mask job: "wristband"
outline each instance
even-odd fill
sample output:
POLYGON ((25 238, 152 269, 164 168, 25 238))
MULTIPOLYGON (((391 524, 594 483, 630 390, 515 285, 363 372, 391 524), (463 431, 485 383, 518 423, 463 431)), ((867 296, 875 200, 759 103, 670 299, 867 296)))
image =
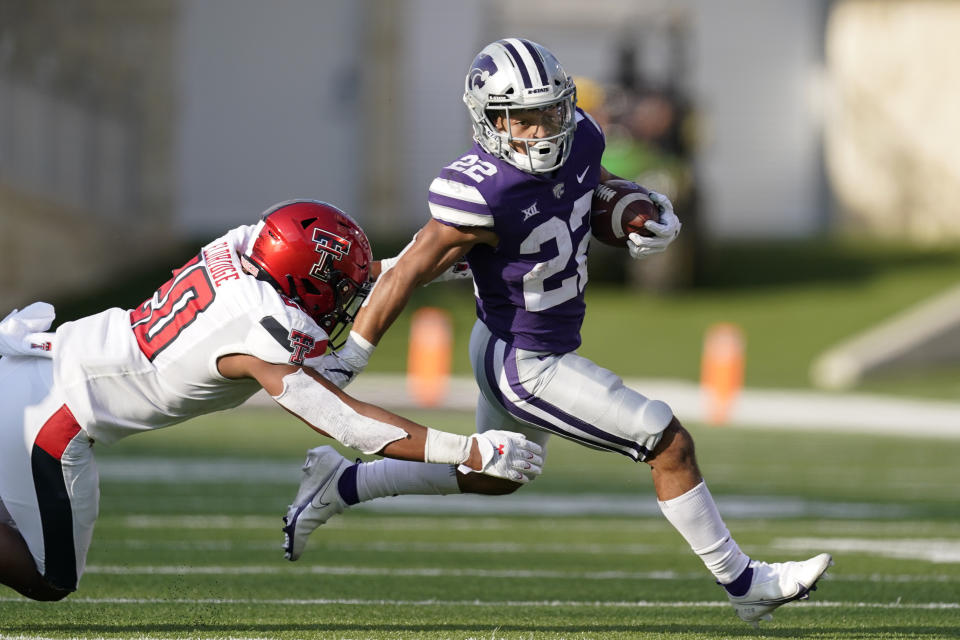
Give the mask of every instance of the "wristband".
POLYGON ((424 448, 424 462, 430 463, 453 464, 461 464, 469 458, 471 447, 471 441, 469 437, 436 430, 428 427, 424 448))
POLYGON ((381 268, 380 274, 381 276, 395 266, 399 259, 399 255, 395 257, 382 259, 380 260, 381 268))
POLYGON ((402 255, 408 251, 414 244, 419 233, 418 231, 407 245, 395 256, 391 258, 380 259, 381 267, 380 275, 382 275, 394 267, 402 255))
POLYGON ((375 348, 375 346, 358 333, 354 331, 351 331, 343 346, 336 352, 337 356, 357 372, 363 370, 366 366, 375 348))

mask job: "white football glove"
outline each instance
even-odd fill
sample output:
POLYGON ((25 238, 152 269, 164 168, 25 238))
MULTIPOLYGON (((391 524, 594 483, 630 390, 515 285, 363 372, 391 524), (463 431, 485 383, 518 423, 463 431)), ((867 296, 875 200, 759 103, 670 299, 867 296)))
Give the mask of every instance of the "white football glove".
POLYGON ((351 331, 343 346, 339 350, 331 352, 322 356, 314 367, 321 375, 341 389, 345 388, 355 377, 365 369, 375 346, 357 333, 351 331))
POLYGON ((466 261, 461 261, 455 263, 435 278, 428 284, 453 280, 472 278, 472 271, 466 261))
POLYGON ((55 317, 54 307, 46 302, 34 302, 21 310, 15 309, 0 321, 0 355, 16 356, 53 357, 52 347, 54 336, 53 332, 47 333, 55 317))
POLYGON ((528 440, 521 434, 503 430, 493 430, 471 435, 469 439, 476 440, 481 456, 481 467, 478 471, 462 464, 458 470, 463 473, 476 472, 525 484, 542 472, 543 459, 541 455, 544 449, 538 444, 528 440))
POLYGON ((660 211, 660 222, 649 220, 644 225, 646 229, 655 234, 651 237, 643 236, 637 233, 629 233, 627 245, 630 255, 634 259, 641 259, 663 251, 672 243, 679 233, 682 225, 674 212, 672 204, 665 195, 649 190, 648 195, 660 211))

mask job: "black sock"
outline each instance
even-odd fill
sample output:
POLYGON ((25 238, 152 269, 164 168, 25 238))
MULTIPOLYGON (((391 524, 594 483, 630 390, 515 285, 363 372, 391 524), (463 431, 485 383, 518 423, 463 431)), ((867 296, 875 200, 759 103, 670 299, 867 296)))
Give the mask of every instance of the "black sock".
POLYGON ((343 472, 338 482, 338 491, 345 504, 352 505, 359 503, 358 489, 357 484, 357 471, 360 463, 353 465, 343 472))
POLYGON ((737 597, 742 596, 747 593, 751 585, 753 574, 753 569, 749 565, 733 582, 722 585, 730 595, 737 597))

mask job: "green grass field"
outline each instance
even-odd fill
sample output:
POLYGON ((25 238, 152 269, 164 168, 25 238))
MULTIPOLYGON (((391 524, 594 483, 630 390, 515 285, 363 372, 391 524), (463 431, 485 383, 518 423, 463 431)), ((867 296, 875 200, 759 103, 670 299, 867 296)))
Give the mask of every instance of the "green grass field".
MULTIPOLYGON (((279 411, 243 409, 130 439, 96 453, 103 474, 101 512, 86 574, 77 593, 61 603, 32 603, 7 590, 0 591, 0 636, 7 638, 304 638, 546 639, 667 638, 676 640, 756 637, 838 639, 960 637, 960 507, 958 503, 960 440, 926 440, 692 426, 703 470, 735 536, 748 554, 771 561, 804 558, 821 551, 833 552, 836 564, 809 602, 786 605, 759 632, 737 619, 697 558, 656 511, 647 467, 560 441, 552 441, 547 473, 517 495, 464 504, 454 495, 429 505, 394 497, 348 512, 315 533, 304 557, 295 564, 281 558, 280 517, 294 492, 303 451, 320 440, 305 427, 279 411)), ((415 419, 466 433, 472 429, 472 416, 450 412, 404 412, 415 419)))

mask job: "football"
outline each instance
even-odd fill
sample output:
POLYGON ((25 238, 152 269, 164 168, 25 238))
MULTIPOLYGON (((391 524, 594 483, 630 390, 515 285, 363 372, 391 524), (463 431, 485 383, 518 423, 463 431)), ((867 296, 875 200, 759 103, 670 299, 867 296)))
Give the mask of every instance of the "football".
POLYGON ((655 203, 649 198, 647 190, 628 180, 614 179, 599 184, 594 191, 591 209, 591 232, 596 239, 605 244, 617 247, 626 247, 628 234, 635 232, 646 237, 654 235, 644 227, 644 223, 649 220, 659 221, 659 210, 655 203))

